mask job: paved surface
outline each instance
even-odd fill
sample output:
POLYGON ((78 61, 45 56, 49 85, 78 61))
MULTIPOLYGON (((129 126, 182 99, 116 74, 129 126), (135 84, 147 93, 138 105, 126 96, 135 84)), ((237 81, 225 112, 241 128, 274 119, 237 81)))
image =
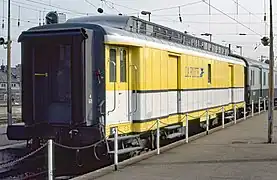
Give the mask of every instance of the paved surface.
MULTIPOLYGON (((194 141, 189 144, 181 146, 145 160, 101 177, 97 180, 277 180, 277 144, 266 144, 267 138, 267 113, 263 114, 252 118, 230 127, 222 131, 219 131, 194 141)), ((275 110, 274 115, 275 119, 277 119, 277 114, 275 110)), ((273 131, 277 134, 275 127, 273 131)), ((277 137, 273 140, 276 141, 277 137)))

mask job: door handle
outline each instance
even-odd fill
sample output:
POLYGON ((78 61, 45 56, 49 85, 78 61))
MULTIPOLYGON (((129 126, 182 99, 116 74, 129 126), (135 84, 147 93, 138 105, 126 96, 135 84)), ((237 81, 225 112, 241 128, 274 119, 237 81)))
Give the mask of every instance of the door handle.
POLYGON ((35 73, 35 76, 41 76, 48 77, 48 73, 35 73))

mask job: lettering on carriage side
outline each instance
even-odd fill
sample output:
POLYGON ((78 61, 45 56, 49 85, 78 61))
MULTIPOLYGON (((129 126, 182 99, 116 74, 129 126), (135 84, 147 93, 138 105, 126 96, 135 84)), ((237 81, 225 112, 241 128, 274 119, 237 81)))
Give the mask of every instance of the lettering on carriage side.
POLYGON ((189 78, 199 78, 203 77, 204 73, 204 68, 196 67, 190 67, 186 66, 185 69, 185 77, 187 78, 191 77, 189 78))

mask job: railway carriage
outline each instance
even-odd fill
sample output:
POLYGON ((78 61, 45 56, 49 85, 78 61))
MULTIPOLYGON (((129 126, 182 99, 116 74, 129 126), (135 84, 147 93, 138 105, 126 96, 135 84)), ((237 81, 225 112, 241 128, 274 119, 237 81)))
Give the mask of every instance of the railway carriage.
MULTIPOLYGON (((263 105, 263 101, 265 99, 263 98, 268 99, 269 87, 269 81, 268 83, 269 77, 269 66, 267 63, 263 63, 259 61, 255 61, 248 59, 247 60, 249 64, 249 69, 248 73, 249 77, 252 77, 248 83, 249 83, 250 87, 250 96, 249 100, 250 102, 253 100, 256 107, 258 107, 259 100, 262 105, 263 105)), ((277 70, 275 67, 274 70, 273 80, 274 86, 274 102, 277 96, 277 82, 276 84, 277 76, 277 70)))
POLYGON ((245 77, 247 73, 246 61, 240 58, 230 56, 229 48, 153 23, 145 21, 135 17, 123 16, 96 16, 71 19, 65 23, 41 26, 32 28, 22 33, 19 40, 22 44, 22 117, 25 126, 8 126, 8 138, 15 140, 32 140, 33 145, 52 137, 58 143, 76 146, 88 145, 111 135, 116 126, 120 135, 126 135, 121 139, 126 139, 139 136, 143 143, 142 147, 148 147, 153 148, 156 130, 155 122, 159 118, 163 138, 171 139, 185 135, 186 122, 184 118, 189 114, 189 133, 199 131, 207 125, 205 112, 209 111, 210 127, 221 115, 221 110, 223 106, 226 112, 233 110, 236 105, 239 114, 242 110, 247 92, 245 77))
MULTIPOLYGON (((269 83, 269 65, 267 60, 267 62, 263 62, 231 54, 231 56, 244 60, 246 64, 245 71, 246 71, 245 78, 245 86, 246 90, 245 99, 247 105, 250 110, 253 102, 255 110, 258 111, 259 105, 260 102, 260 108, 264 110, 264 102, 266 102, 266 109, 268 106, 267 102, 268 104, 269 83)), ((277 92, 277 70, 275 66, 274 69, 274 73, 273 77, 274 85, 274 104, 276 104, 277 92)))

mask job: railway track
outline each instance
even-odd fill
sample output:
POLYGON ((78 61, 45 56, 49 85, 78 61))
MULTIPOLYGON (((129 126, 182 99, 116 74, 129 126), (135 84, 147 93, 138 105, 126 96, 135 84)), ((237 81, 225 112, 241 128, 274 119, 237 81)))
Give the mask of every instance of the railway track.
MULTIPOLYGON (((13 123, 18 123, 22 122, 22 120, 21 113, 17 113, 12 115, 13 123)), ((0 125, 7 124, 8 118, 7 120, 7 115, 5 114, 0 114, 0 125)))

